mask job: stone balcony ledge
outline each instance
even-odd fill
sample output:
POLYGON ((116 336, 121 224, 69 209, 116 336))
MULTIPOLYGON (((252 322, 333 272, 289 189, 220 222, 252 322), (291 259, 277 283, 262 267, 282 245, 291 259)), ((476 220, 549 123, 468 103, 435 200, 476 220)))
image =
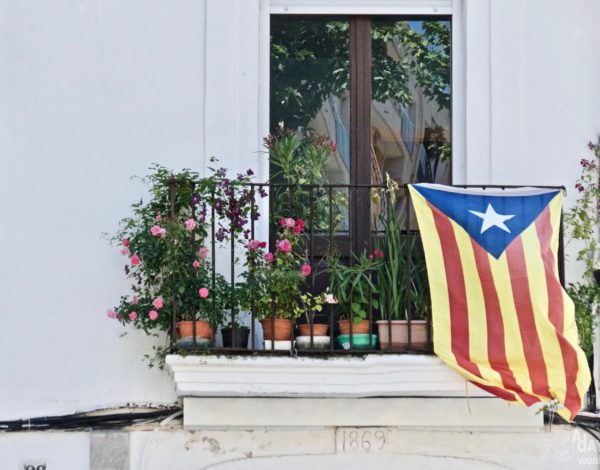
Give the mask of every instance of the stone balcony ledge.
POLYGON ((178 397, 249 397, 400 397, 404 396, 423 397, 489 397, 489 394, 472 385, 449 368, 438 357, 421 355, 367 355, 363 357, 331 357, 327 358, 266 356, 191 356, 169 355, 166 359, 166 367, 175 382, 178 397))

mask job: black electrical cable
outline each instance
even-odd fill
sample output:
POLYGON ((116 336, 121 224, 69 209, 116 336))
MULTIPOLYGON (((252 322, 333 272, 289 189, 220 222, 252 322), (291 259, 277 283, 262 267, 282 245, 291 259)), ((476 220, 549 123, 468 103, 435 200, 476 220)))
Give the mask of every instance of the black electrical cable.
POLYGON ((97 429, 111 429, 127 427, 133 424, 147 423, 161 420, 181 410, 181 407, 174 406, 150 411, 133 411, 119 412, 107 414, 95 414, 105 410, 99 410, 75 414, 56 416, 40 417, 7 421, 0 421, 0 431, 13 432, 35 430, 70 430, 96 428, 97 429))

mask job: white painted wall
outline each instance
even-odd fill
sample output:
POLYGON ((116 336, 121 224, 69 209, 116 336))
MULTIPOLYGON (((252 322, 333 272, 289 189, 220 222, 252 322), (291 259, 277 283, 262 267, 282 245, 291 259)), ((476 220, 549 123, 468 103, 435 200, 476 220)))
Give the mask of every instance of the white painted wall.
POLYGON ((175 167, 203 166, 204 126, 204 36, 205 14, 203 2, 181 0, 175 4, 158 1, 95 1, 25 2, 8 0, 0 2, 0 159, 0 212, 3 223, 0 284, 4 312, 1 316, 0 367, 4 379, 0 392, 0 415, 3 419, 59 413, 127 402, 173 402, 173 386, 163 372, 148 369, 140 360, 152 341, 135 334, 120 340, 122 328, 103 314, 127 288, 122 273, 124 262, 117 249, 110 249, 99 234, 114 231, 120 218, 128 214, 128 204, 140 196, 144 186, 129 179, 130 175, 143 175, 152 161, 175 167))
POLYGON ((54 432, 0 435, 0 468, 14 470, 24 461, 46 462, 48 469, 75 470, 87 469, 154 470, 220 469, 224 470, 261 469, 346 469, 398 468, 409 469, 438 468, 462 470, 469 469, 582 469, 598 468, 599 458, 596 442, 586 432, 563 426, 555 426, 546 432, 509 432, 485 430, 438 429, 434 430, 391 428, 324 428, 250 429, 185 431, 175 424, 154 431, 134 430, 127 432, 80 432, 76 433, 54 432), (93 445, 100 438, 104 445, 93 445))
MULTIPOLYGON (((126 289, 122 274, 123 260, 117 249, 110 249, 99 234, 115 230, 118 219, 128 214, 128 205, 143 192, 143 186, 128 179, 157 161, 174 168, 203 168, 207 157, 216 154, 227 167, 261 166, 264 175, 264 157, 257 153, 266 130, 266 31, 258 27, 267 20, 266 0, 221 0, 164 2, 159 0, 62 0, 57 2, 6 0, 0 1, 0 218, 3 228, 0 240, 2 314, 0 318, 0 368, 4 380, 0 389, 0 419, 45 415, 131 402, 174 402, 173 382, 162 371, 150 370, 140 360, 151 341, 134 333, 121 340, 121 327, 103 315, 126 289)), ((600 132, 600 96, 596 91, 600 68, 597 50, 600 33, 593 21, 600 16, 600 3, 595 0, 455 0, 462 40, 456 52, 466 95, 455 102, 457 132, 464 135, 465 155, 456 155, 456 182, 564 184, 572 188, 586 143, 600 132)))
POLYGON ((23 470, 25 465, 46 465, 46 469, 77 470, 90 469, 90 432, 24 432, 22 433, 3 433, 0 437, 0 468, 7 470, 23 470))
POLYGON ((474 183, 519 184, 550 184, 565 185, 569 191, 568 204, 575 192, 571 190, 580 171, 579 160, 586 153, 588 141, 595 140, 600 132, 600 95, 595 91, 600 73, 600 60, 596 51, 600 36, 596 21, 600 14, 600 3, 593 0, 577 0, 569 2, 558 0, 464 0, 464 26, 466 31, 467 145, 465 182, 474 183))

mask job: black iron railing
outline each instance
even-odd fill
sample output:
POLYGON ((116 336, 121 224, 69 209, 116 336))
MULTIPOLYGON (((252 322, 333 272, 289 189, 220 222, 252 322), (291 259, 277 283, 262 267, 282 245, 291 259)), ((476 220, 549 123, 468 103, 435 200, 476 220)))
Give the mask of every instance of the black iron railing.
MULTIPOLYGON (((229 206, 238 208, 226 214, 213 204, 205 220, 208 235, 205 240, 189 240, 196 245, 207 247, 210 269, 210 289, 227 298, 218 305, 225 305, 224 321, 214 327, 209 338, 198 338, 195 321, 191 337, 183 337, 177 327, 178 315, 174 310, 171 332, 171 350, 237 354, 250 353, 316 354, 427 353, 432 351, 430 299, 422 246, 407 187, 388 187, 380 185, 327 185, 247 184, 245 188, 243 203, 247 209, 243 218, 233 193, 229 206), (269 273, 278 266, 260 264, 256 252, 267 259, 267 252, 277 256, 278 237, 282 219, 293 219, 297 231, 301 219, 302 226, 291 254, 309 265, 310 272, 298 279, 296 305, 301 309, 303 295, 310 294, 321 299, 319 308, 308 306, 302 314, 292 318, 291 329, 281 338, 266 339, 268 330, 275 331, 280 323, 277 317, 290 316, 290 312, 281 312, 276 288, 257 281, 261 269, 269 273), (356 284, 350 284, 349 291, 327 290, 344 284, 342 275, 334 282, 335 268, 342 274, 356 276, 356 284), (353 320, 361 316, 366 322, 348 321, 347 332, 338 320, 344 318, 353 320), (357 307, 355 291, 362 288, 362 305, 357 307), (245 224, 243 230, 232 230, 241 221, 245 224), (223 229, 228 223, 233 227, 225 235, 223 229), (217 285, 224 277, 228 288, 217 285), (369 268, 360 273, 362 262, 369 268), (248 254, 256 244, 255 254, 248 254), (326 325, 327 331, 323 332, 320 325, 326 325), (271 301, 265 308, 265 297, 271 301), (256 271, 256 278, 247 275, 256 271)), ((562 265, 562 235, 560 260, 562 265)))

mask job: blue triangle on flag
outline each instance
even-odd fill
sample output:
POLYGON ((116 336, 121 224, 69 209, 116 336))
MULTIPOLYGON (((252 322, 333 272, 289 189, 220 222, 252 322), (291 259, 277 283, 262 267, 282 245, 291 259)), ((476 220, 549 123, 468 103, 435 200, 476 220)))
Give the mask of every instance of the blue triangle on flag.
POLYGON ((418 191, 426 200, 459 225, 483 248, 493 256, 498 259, 511 242, 533 223, 559 191, 537 192, 533 195, 513 193, 505 195, 495 195, 469 194, 468 192, 444 191, 421 185, 413 185, 414 189, 418 191))

